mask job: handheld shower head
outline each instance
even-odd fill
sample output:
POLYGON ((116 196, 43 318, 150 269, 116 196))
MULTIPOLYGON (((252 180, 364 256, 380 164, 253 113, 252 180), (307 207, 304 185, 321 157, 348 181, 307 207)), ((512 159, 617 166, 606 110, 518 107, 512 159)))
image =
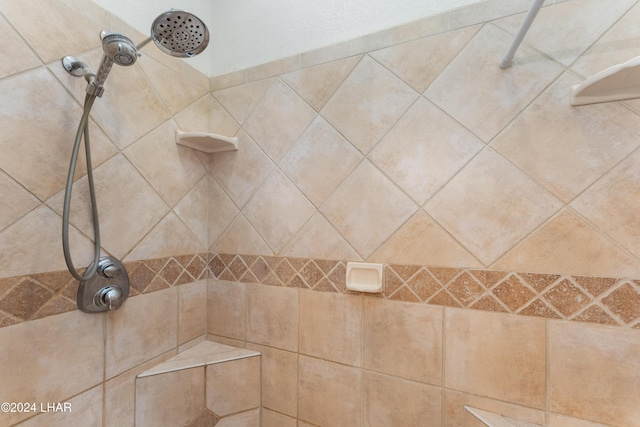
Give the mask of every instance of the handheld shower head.
POLYGON ((172 9, 156 17, 151 28, 151 37, 158 48, 169 55, 183 58, 195 56, 205 50, 209 41, 209 32, 207 27, 201 20, 191 13, 181 10, 172 9))
POLYGON ((118 33, 110 33, 102 32, 102 38, 103 56, 97 72, 95 81, 90 83, 88 90, 91 89, 97 96, 101 96, 104 91, 104 84, 114 63, 124 66, 129 66, 134 64, 137 58, 137 50, 135 44, 127 37, 118 33))

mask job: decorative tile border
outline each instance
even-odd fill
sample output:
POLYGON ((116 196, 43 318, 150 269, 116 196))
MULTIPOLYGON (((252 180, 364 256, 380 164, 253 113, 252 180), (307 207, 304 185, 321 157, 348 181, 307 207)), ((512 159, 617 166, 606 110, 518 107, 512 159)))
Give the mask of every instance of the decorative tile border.
MULTIPOLYGON (((79 283, 66 271, 61 271, 6 278, 0 278, 0 327, 7 326, 26 321, 75 310, 77 309, 76 296, 79 283)), ((130 279, 130 297, 188 283, 209 277, 207 266, 208 254, 196 254, 124 263, 130 279)))
MULTIPOLYGON (((393 300, 481 310, 628 327, 640 329, 640 280, 549 274, 542 274, 474 269, 464 269, 391 264, 384 267, 385 287, 382 297, 393 300)), ((307 288, 313 290, 357 294, 346 290, 346 262, 300 258, 241 255, 211 254, 209 266, 213 276, 220 280, 260 283, 268 285, 307 288)))
MULTIPOLYGON (((370 296, 402 301, 577 321, 595 323, 640 329, 640 280, 624 278, 612 278, 530 273, 474 269, 466 269, 391 264, 384 267, 385 288, 383 293, 370 296)), ((129 275, 131 285, 130 297, 164 289, 208 278, 278 286, 295 287, 318 291, 357 294, 346 289, 346 261, 285 257, 226 254, 194 254, 124 263, 129 275)), ((75 310, 78 283, 66 270, 0 279, 0 327, 75 310)))

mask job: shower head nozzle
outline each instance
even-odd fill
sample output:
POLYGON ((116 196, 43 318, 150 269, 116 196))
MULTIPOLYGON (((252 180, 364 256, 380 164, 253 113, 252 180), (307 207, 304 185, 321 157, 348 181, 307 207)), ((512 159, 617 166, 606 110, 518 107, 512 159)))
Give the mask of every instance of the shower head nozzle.
POLYGON ((108 33, 103 34, 102 45, 104 53, 110 60, 119 65, 125 66, 129 66, 134 64, 137 58, 137 50, 134 43, 127 37, 118 33, 108 33))
POLYGON ((209 32, 206 26, 201 20, 191 13, 180 10, 172 9, 157 17, 154 21, 151 28, 151 37, 158 48, 169 55, 183 58, 195 56, 205 50, 209 41, 209 32))

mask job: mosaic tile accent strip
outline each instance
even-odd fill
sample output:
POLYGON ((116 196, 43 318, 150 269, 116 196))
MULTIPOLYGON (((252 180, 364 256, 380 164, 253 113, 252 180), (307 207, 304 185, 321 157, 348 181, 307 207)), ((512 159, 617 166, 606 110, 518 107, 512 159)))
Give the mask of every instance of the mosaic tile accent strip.
MULTIPOLYGON (((384 274, 385 285, 383 293, 375 296, 393 300, 481 310, 628 327, 640 329, 640 281, 624 278, 610 278, 470 269, 449 268, 391 264, 385 265, 384 274)), ((319 291, 358 294, 346 290, 346 262, 314 259, 248 255, 210 254, 209 268, 213 278, 221 280, 260 283, 267 285, 306 288, 319 291)))
MULTIPOLYGON (((48 316, 76 310, 76 296, 79 283, 66 271, 53 272, 6 278, 0 278, 0 327, 8 326, 29 320, 33 320, 48 316)), ((130 297, 138 295, 189 283, 210 277, 207 266, 208 254, 195 254, 123 263, 131 280, 130 297)))

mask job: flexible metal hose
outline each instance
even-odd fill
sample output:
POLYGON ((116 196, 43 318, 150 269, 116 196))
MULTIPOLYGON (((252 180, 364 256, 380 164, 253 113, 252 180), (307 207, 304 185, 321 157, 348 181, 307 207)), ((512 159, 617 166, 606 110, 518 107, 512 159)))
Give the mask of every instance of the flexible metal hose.
POLYGON ((66 264, 70 272, 75 279, 82 281, 87 280, 94 276, 96 272, 100 255, 100 238, 98 214, 95 192, 91 160, 89 130, 88 122, 89 114, 96 97, 95 95, 87 94, 85 98, 83 114, 77 130, 66 183, 63 212, 62 233, 63 250, 66 264), (79 150, 83 134, 84 136, 87 173, 91 204, 94 233, 94 261, 86 271, 81 275, 75 268, 73 264, 69 248, 69 223, 70 205, 73 182, 79 150))

